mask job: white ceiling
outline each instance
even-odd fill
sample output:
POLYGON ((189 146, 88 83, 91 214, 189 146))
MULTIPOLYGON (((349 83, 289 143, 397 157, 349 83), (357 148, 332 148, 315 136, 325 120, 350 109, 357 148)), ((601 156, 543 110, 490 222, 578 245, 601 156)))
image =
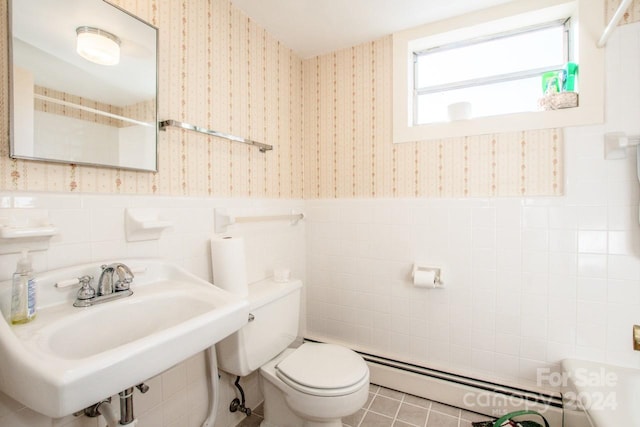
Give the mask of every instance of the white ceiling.
POLYGON ((304 59, 348 47, 379 38, 397 31, 510 2, 515 0, 231 0, 233 4, 245 13, 258 24, 304 59))

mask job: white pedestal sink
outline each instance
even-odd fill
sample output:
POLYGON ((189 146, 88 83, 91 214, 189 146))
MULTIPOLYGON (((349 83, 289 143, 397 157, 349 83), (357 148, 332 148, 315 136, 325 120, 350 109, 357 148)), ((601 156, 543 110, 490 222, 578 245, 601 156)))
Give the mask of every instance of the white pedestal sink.
POLYGON ((248 320, 248 304, 246 300, 218 288, 177 267, 158 260, 118 260, 138 271, 131 286, 132 296, 84 308, 73 307, 78 287, 58 289, 54 286, 55 282, 85 275, 100 276, 99 263, 71 267, 36 275, 38 291, 38 311, 36 319, 24 325, 12 325, 8 322, 11 292, 11 282, 0 283, 0 306, 3 316, 0 322, 0 390, 28 407, 51 417, 61 417, 77 411, 158 374, 185 359, 211 346, 243 326, 248 320))

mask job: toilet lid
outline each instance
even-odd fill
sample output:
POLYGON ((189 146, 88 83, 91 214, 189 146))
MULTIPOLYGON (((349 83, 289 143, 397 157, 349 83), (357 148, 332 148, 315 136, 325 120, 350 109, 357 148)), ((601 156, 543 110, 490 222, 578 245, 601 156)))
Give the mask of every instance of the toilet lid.
POLYGON ((350 349, 332 344, 316 343, 305 343, 276 365, 276 372, 281 379, 293 386, 297 384, 306 388, 327 390, 348 388, 362 381, 368 374, 368 368, 362 357, 350 349))

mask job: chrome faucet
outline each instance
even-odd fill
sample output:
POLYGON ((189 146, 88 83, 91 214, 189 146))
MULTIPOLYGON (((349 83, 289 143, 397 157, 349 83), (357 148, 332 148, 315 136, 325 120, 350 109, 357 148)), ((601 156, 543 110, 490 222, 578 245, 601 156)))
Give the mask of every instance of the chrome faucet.
POLYGON ((121 263, 114 263, 109 265, 101 265, 102 272, 98 281, 97 292, 97 296, 109 295, 115 292, 128 291, 134 276, 129 267, 121 263))
POLYGON ((113 263, 113 264, 101 266, 102 270, 96 289, 91 286, 92 276, 83 276, 77 279, 81 285, 81 289, 78 292, 76 300, 73 305, 76 307, 87 307, 134 294, 130 289, 134 276, 130 268, 124 264, 120 263, 113 263))

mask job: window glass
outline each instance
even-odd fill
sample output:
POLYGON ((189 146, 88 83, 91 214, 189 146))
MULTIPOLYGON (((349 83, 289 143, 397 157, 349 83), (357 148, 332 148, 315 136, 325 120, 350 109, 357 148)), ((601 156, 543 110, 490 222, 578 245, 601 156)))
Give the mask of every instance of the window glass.
POLYGON ((539 110, 538 99, 541 95, 541 83, 539 77, 535 77, 492 84, 471 87, 455 90, 438 92, 417 96, 418 123, 431 123, 448 121, 448 105, 460 102, 470 102, 472 107, 471 117, 482 117, 505 114, 516 112, 535 111, 539 110))
POLYGON ((541 75, 547 71, 560 70, 569 59, 566 40, 567 35, 564 22, 556 22, 520 32, 490 37, 485 40, 454 44, 415 53, 414 99, 415 103, 414 123, 419 124, 443 122, 448 120, 447 105, 459 102, 470 102, 472 106, 472 117, 478 117, 538 110, 538 100, 542 95, 541 75))

